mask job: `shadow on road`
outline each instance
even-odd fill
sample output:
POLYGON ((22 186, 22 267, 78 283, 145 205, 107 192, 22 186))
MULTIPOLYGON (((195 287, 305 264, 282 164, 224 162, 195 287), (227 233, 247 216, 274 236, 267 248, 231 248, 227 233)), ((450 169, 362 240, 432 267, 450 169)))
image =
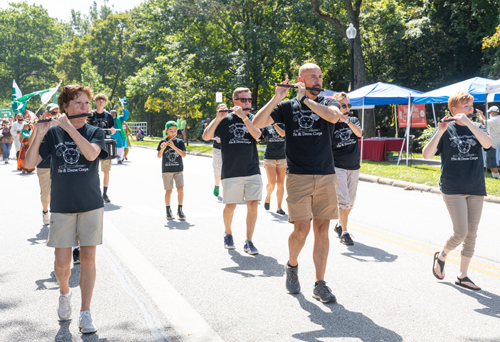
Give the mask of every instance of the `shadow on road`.
POLYGON ((484 308, 473 310, 481 314, 497 318, 500 318, 500 296, 484 290, 476 291, 470 290, 457 286, 452 283, 440 283, 454 288, 459 291, 463 294, 467 295, 477 300, 484 308))
POLYGON ((186 221, 180 221, 172 220, 168 220, 167 224, 163 227, 166 227, 170 229, 184 230, 188 230, 190 227, 194 227, 195 225, 190 223, 186 221))
MULTIPOLYGON (((272 212, 269 213, 272 215, 272 221, 277 222, 284 223, 288 223, 288 218, 289 218, 288 214, 284 215, 282 215, 272 212)), ((293 228, 293 226, 291 223, 290 226, 291 227, 293 228)))
MULTIPOLYGON (((54 283, 54 287, 49 288, 52 289, 58 289, 59 287, 57 283, 57 280, 54 271, 52 271, 50 275, 50 278, 37 280, 35 282, 37 286, 37 290, 44 290, 48 289, 47 285, 46 284, 47 282, 52 283, 54 283)), ((70 288, 74 288, 79 286, 80 270, 80 265, 75 265, 71 270, 71 274, 69 280, 69 286, 70 288)))
POLYGON ((230 250, 227 252, 231 255, 231 259, 239 265, 235 267, 222 268, 223 271, 239 274, 245 277, 282 277, 284 274, 284 265, 278 263, 278 261, 274 258, 260 254, 253 256, 245 256, 234 250, 230 250), (252 271, 261 271, 264 273, 261 275, 256 275, 252 271))
POLYGON ((118 210, 122 207, 121 206, 110 203, 105 203, 104 208, 104 210, 105 212, 109 211, 113 211, 118 210))
POLYGON ((41 229, 39 233, 37 234, 35 238, 31 238, 26 240, 32 243, 31 244, 31 245, 35 245, 43 243, 45 244, 49 234, 49 227, 48 225, 44 225, 41 229))
POLYGON ((375 324, 371 319, 361 313, 348 311, 341 304, 323 304, 320 302, 314 303, 306 300, 303 294, 294 295, 296 296, 302 308, 306 311, 310 313, 309 318, 314 324, 321 325, 324 329, 300 333, 291 336, 302 341, 312 342, 313 341, 317 342, 321 341, 325 338, 347 338, 358 339, 362 341, 371 342, 403 341, 402 337, 395 332, 375 324), (332 312, 325 312, 318 305, 323 305, 332 312))
POLYGON ((356 241, 354 246, 347 246, 348 251, 340 254, 354 259, 358 261, 365 262, 394 262, 398 257, 397 255, 391 254, 379 248, 373 247, 357 242, 356 241))

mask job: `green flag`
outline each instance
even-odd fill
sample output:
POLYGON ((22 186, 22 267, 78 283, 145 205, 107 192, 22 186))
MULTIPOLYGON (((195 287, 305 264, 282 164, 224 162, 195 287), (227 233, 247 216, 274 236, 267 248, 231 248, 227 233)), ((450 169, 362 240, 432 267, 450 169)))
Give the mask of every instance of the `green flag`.
MULTIPOLYGON (((26 102, 30 100, 33 96, 41 96, 46 93, 53 91, 53 89, 47 89, 45 90, 37 91, 23 96, 17 99, 18 102, 26 102)), ((55 91, 54 92, 55 94, 55 91)), ((50 100, 50 97, 49 98, 50 100)))

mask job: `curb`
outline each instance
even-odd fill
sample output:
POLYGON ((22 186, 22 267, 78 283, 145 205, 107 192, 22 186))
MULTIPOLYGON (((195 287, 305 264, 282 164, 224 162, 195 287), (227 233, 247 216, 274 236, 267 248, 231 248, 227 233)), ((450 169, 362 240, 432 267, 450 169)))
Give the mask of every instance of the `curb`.
MULTIPOLYGON (((441 194, 441 190, 437 187, 421 184, 404 181, 381 177, 365 174, 360 173, 359 180, 367 182, 374 183, 402 188, 408 191, 412 191, 428 192, 436 194, 441 194)), ((500 204, 500 197, 493 196, 487 195, 484 200, 488 202, 500 204)), ((197 152, 187 152, 187 154, 198 156, 207 157, 212 158, 212 154, 197 152)), ((260 166, 263 166, 263 161, 259 161, 260 166)), ((142 148, 152 148, 145 146, 139 146, 142 148)))

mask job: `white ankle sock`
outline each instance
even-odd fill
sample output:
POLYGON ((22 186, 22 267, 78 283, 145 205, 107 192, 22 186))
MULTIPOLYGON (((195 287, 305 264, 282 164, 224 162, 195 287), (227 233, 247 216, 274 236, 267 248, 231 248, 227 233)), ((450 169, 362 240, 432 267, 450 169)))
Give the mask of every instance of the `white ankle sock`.
POLYGON ((60 292, 60 296, 65 296, 63 297, 69 298, 70 294, 71 294, 71 290, 66 294, 61 294, 60 292))

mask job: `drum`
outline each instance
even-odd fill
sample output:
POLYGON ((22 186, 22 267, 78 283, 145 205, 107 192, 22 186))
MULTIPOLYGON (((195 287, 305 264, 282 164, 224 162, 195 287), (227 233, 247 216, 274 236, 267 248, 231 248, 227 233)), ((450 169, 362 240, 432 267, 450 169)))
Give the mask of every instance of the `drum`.
POLYGON ((108 152, 108 156, 107 158, 103 158, 103 160, 110 160, 116 158, 117 158, 117 147, 116 140, 112 138, 105 138, 105 145, 108 152))

